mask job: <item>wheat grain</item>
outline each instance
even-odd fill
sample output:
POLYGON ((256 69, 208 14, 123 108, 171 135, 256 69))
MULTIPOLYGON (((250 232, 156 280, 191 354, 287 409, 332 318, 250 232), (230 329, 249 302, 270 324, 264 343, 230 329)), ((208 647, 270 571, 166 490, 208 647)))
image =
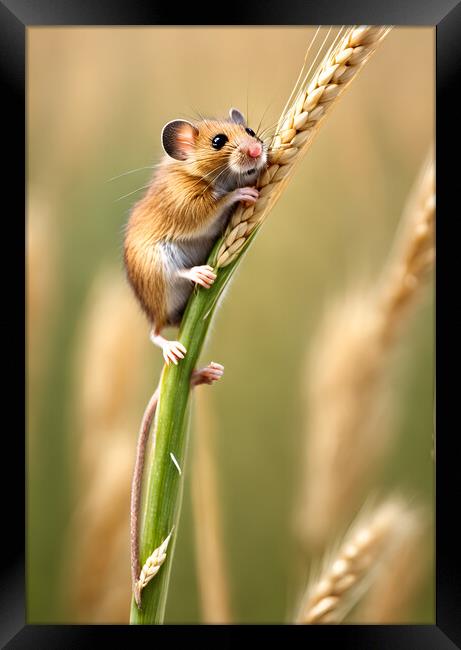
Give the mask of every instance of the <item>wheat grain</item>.
POLYGON ((296 622, 308 624, 319 623, 340 623, 369 588, 400 544, 409 524, 413 521, 411 511, 402 499, 392 498, 384 502, 370 513, 360 515, 341 544, 338 551, 325 561, 324 568, 316 579, 312 579, 297 615, 296 622))
POLYGON ((337 46, 328 52, 313 75, 305 80, 291 105, 283 114, 269 148, 269 164, 258 180, 257 187, 260 191, 260 197, 254 205, 246 208, 239 207, 231 219, 225 233, 223 242, 216 255, 216 268, 227 266, 237 257, 251 234, 261 224, 290 178, 294 167, 298 163, 309 147, 322 120, 335 104, 343 91, 357 74, 391 28, 385 27, 360 26, 348 29, 337 46))

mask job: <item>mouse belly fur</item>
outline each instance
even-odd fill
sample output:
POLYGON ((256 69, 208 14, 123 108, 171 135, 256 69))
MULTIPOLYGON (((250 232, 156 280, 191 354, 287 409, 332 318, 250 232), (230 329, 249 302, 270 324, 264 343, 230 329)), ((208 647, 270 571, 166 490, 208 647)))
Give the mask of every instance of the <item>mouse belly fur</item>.
POLYGON ((214 239, 206 237, 187 240, 166 241, 158 244, 162 257, 164 274, 166 282, 166 309, 168 325, 179 325, 188 300, 194 287, 191 281, 178 276, 178 271, 205 264, 214 243, 214 239))
POLYGON ((145 228, 133 227, 128 231, 124 244, 124 258, 128 279, 143 309, 154 328, 160 330, 167 326, 179 326, 188 300, 194 287, 191 281, 178 276, 178 271, 206 264, 207 259, 218 237, 222 235, 231 215, 236 209, 236 205, 225 209, 216 217, 209 222, 204 229, 193 237, 152 240, 145 228))
POLYGON ((183 315, 188 300, 193 290, 193 286, 190 280, 178 277, 177 272, 182 269, 187 269, 206 264, 207 259, 218 237, 222 235, 224 229, 237 206, 236 205, 226 208, 209 224, 201 235, 188 239, 180 239, 158 242, 164 262, 164 272, 167 279, 166 304, 166 309, 168 316, 168 325, 179 325, 183 315))

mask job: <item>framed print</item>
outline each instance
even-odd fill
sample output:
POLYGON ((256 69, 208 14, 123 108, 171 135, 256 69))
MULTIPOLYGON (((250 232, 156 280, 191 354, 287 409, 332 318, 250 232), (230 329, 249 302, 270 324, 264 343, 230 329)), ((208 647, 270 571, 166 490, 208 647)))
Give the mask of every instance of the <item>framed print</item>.
MULTIPOLYGON (((144 4, 4 1, 0 4, 8 155, 6 237, 7 333, 25 332, 25 374, 25 437, 18 431, 16 415, 8 435, 4 566, 2 570, 2 644, 9 648, 82 647, 132 635, 199 635, 200 642, 233 644, 243 635, 294 635, 296 640, 355 648, 453 648, 460 644, 458 554, 453 525, 455 502, 454 429, 440 420, 450 401, 441 369, 449 337, 437 341, 439 427, 436 435, 436 298, 450 257, 443 252, 445 226, 456 218, 449 198, 457 184, 450 159, 456 147, 455 90, 459 73, 461 11, 454 2, 293 7, 244 5, 231 20, 209 13, 205 22, 189 9, 179 19, 169 7, 144 4)), ((18 354, 8 344, 8 405, 21 390, 18 354)))

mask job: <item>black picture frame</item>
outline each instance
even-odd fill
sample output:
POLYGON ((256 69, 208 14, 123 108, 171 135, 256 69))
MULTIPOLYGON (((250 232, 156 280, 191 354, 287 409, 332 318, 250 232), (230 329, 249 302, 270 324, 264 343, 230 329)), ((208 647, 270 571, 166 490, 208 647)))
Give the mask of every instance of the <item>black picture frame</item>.
MULTIPOLYGON (((170 643, 178 635, 200 635, 200 645, 230 647, 242 636, 248 636, 260 643, 267 627, 272 641, 301 641, 315 647, 320 643, 330 643, 342 648, 442 650, 461 646, 461 587, 459 577, 460 554, 453 524, 459 510, 457 495, 456 424, 450 425, 449 411, 457 402, 449 398, 453 383, 443 379, 450 342, 445 326, 437 341, 438 417, 436 476, 436 625, 364 626, 354 625, 324 626, 192 626, 124 626, 26 625, 25 620, 25 524, 24 520, 25 486, 25 443, 19 415, 24 407, 24 300, 24 204, 19 198, 25 190, 26 171, 25 156, 25 37, 27 27, 41 25, 180 25, 260 24, 262 3, 247 0, 207 10, 204 17, 195 4, 182 8, 145 1, 89 0, 0 0, 0 67, 4 90, 3 151, 8 163, 4 175, 3 254, 3 303, 6 307, 2 321, 4 350, 12 355, 12 361, 3 365, 6 388, 5 412, 12 415, 12 424, 4 427, 3 477, 7 474, 2 501, 4 550, 1 554, 0 619, 0 643, 7 648, 87 648, 115 640, 125 646, 149 640, 170 643), (9 343, 17 336, 17 346, 9 343)), ((437 235, 438 258, 436 287, 438 292, 456 275, 448 264, 457 260, 444 251, 446 225, 456 220, 454 194, 458 189, 458 165, 450 162, 450 151, 456 151, 456 140, 459 136, 459 109, 453 95, 461 79, 461 5, 454 0, 404 0, 383 2, 366 0, 291 3, 265 0, 263 11, 264 24, 380 24, 436 27, 436 83, 437 117, 436 132, 438 228, 437 235)), ((456 325, 455 307, 438 300, 437 319, 456 325)))

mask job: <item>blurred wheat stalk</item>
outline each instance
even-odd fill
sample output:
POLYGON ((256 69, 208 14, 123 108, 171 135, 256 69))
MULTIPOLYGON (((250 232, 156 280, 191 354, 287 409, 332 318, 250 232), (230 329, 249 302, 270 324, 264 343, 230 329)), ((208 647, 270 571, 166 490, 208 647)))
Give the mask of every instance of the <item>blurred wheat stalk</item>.
MULTIPOLYGON (((407 573, 413 577, 412 564, 402 562, 402 558, 408 561, 408 550, 415 552, 414 543, 420 536, 423 529, 423 516, 415 509, 410 509, 402 498, 392 497, 370 511, 360 514, 336 551, 332 551, 324 558, 324 565, 318 576, 312 578, 296 618, 296 622, 309 624, 320 623, 340 623, 365 594, 373 587, 375 591, 361 622, 378 622, 380 617, 386 621, 393 608, 388 608, 394 594, 390 591, 400 579, 404 584, 407 573), (376 616, 378 620, 374 621, 370 616, 376 616)), ((412 591, 407 589, 406 596, 412 591)))
POLYGON ((385 370, 403 323, 410 315, 433 267, 434 255, 435 189, 434 164, 431 153, 425 164, 404 211, 394 247, 377 283, 367 289, 356 288, 329 306, 311 348, 312 352, 307 366, 306 387, 309 407, 306 426, 304 461, 300 499, 296 513, 296 527, 302 543, 318 549, 323 548, 336 527, 347 521, 367 483, 389 445, 392 428, 389 421, 390 403, 385 370))
POLYGON ((192 463, 192 493, 197 571, 201 602, 203 623, 212 624, 232 624, 232 617, 230 605, 229 584, 225 565, 223 539, 220 516, 219 501, 219 487, 216 471, 214 437, 216 425, 211 399, 206 389, 197 388, 195 398, 195 433, 192 463))
POLYGON ((52 207, 31 191, 28 196, 26 242, 26 293, 27 315, 26 327, 27 345, 27 395, 28 445, 29 453, 33 453, 35 442, 35 429, 41 397, 42 379, 52 338, 50 334, 54 326, 53 316, 57 306, 58 293, 57 270, 59 262, 55 225, 53 221, 52 207))
POLYGON ((136 428, 139 404, 138 396, 143 387, 145 379, 145 360, 148 343, 144 338, 133 335, 142 327, 142 317, 127 290, 124 280, 116 270, 109 268, 103 270, 97 275, 84 308, 77 346, 75 385, 75 420, 78 424, 75 444, 76 472, 74 477, 77 499, 67 535, 67 561, 63 571, 63 591, 74 620, 84 623, 128 623, 129 613, 126 594, 130 589, 129 558, 129 529, 128 520, 132 463, 136 441, 132 433, 136 428))

